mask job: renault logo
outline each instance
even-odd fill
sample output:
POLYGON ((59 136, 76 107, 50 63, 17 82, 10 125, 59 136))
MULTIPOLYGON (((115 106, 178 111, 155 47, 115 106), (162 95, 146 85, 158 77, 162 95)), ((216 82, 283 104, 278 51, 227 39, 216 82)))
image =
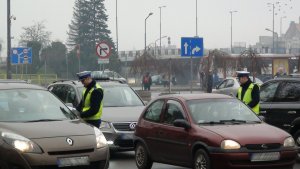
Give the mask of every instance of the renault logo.
POLYGON ((66 141, 71 147, 73 144, 73 140, 71 138, 67 138, 66 141))
POLYGON ((134 130, 136 126, 136 122, 133 122, 132 124, 131 122, 129 126, 131 130, 134 130))

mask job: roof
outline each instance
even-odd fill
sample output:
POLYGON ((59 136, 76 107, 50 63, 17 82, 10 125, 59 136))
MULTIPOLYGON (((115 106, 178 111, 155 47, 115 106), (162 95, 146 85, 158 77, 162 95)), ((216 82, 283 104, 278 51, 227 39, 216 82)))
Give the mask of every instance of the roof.
POLYGON ((227 95, 220 94, 208 93, 202 93, 200 94, 178 94, 164 95, 157 97, 160 98, 169 98, 171 97, 176 98, 180 98, 186 100, 191 100, 208 99, 232 99, 232 97, 227 95))
MULTIPOLYGON (((100 84, 102 86, 129 86, 125 83, 123 83, 117 80, 111 80, 108 79, 104 80, 96 80, 96 82, 100 84)), ((83 86, 83 84, 78 80, 59 80, 55 81, 51 84, 49 85, 56 84, 71 84, 77 86, 83 86)))
POLYGON ((43 90, 47 90, 46 88, 33 84, 24 83, 16 82, 6 82, 0 81, 0 90, 16 89, 30 89, 43 90))

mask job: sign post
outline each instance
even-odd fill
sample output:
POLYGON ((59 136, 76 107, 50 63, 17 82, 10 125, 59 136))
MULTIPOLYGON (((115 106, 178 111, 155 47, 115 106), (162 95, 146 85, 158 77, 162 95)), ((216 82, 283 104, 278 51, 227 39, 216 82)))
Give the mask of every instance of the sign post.
POLYGON ((202 57, 204 54, 204 49, 203 38, 197 37, 182 37, 181 40, 181 57, 190 57, 191 59, 191 79, 190 86, 191 84, 190 90, 192 94, 193 80, 193 56, 198 57, 202 57))
MULTIPOLYGON (((99 67, 102 67, 99 65, 103 64, 104 65, 105 63, 109 63, 109 57, 111 54, 111 50, 112 52, 111 46, 107 43, 103 41, 101 42, 98 44, 97 43, 96 50, 96 54, 97 54, 99 58, 98 61, 99 67)), ((104 68, 103 69, 104 71, 104 68)))

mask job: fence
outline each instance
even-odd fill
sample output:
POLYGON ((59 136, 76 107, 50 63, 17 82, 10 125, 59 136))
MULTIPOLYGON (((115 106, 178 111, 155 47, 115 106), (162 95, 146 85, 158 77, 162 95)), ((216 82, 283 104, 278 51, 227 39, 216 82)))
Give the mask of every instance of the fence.
MULTIPOLYGON (((36 84, 43 86, 46 86, 54 81, 58 80, 57 79, 57 75, 55 74, 12 74, 12 79, 16 79, 25 80, 31 83, 36 84)), ((0 79, 6 79, 6 74, 0 74, 0 79)))

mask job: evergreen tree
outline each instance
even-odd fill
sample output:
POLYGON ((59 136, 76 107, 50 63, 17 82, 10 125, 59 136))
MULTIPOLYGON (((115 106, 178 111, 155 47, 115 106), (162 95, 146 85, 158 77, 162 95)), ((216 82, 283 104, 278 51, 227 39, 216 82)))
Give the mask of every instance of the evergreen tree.
POLYGON ((118 61, 116 52, 115 51, 114 43, 109 35, 111 33, 106 23, 108 18, 106 14, 106 10, 104 6, 104 0, 76 0, 74 8, 73 18, 69 27, 69 31, 68 33, 69 37, 68 42, 68 46, 76 50, 76 46, 79 45, 80 47, 80 61, 82 70, 94 70, 98 68, 97 63, 98 58, 96 54, 96 44, 104 41, 112 46, 112 53, 110 57, 110 65, 114 65, 115 68, 120 66, 115 66, 118 61))

